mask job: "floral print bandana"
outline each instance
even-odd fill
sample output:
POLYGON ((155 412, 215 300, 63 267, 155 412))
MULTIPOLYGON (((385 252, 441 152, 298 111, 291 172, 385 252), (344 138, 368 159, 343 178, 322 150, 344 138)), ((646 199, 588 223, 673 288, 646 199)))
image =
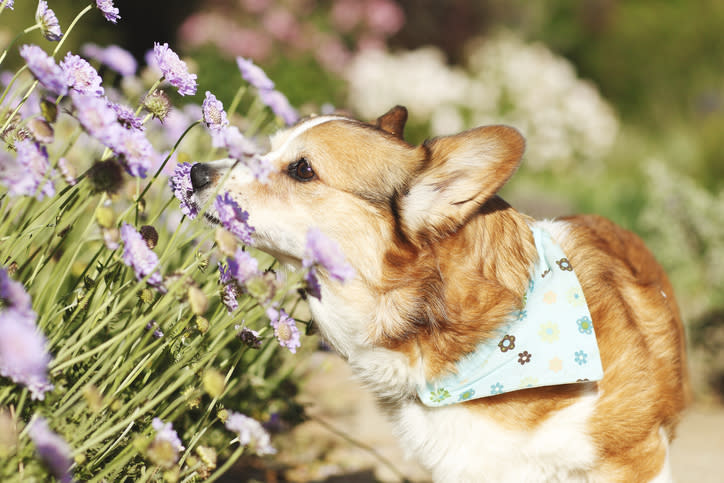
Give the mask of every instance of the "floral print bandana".
POLYGON ((579 282, 570 263, 561 249, 546 231, 536 225, 532 229, 539 258, 533 270, 522 309, 512 314, 512 321, 499 330, 496 336, 481 343, 474 352, 463 357, 456 365, 456 372, 418 386, 418 394, 424 405, 436 407, 528 388, 599 380, 604 376, 592 320, 579 282))

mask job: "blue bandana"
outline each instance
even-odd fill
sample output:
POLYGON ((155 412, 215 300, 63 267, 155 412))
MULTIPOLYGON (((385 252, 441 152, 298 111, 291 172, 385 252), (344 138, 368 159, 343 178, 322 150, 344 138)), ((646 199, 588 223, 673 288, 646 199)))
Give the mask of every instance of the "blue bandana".
POLYGON ((417 388, 420 399, 427 406, 441 406, 528 388, 601 380, 603 373, 599 351, 591 317, 579 282, 570 263, 561 249, 543 229, 534 225, 532 229, 538 256, 524 301, 523 309, 512 314, 513 320, 498 331, 496 336, 479 344, 476 350, 462 358, 456 365, 456 372, 431 381, 417 388))

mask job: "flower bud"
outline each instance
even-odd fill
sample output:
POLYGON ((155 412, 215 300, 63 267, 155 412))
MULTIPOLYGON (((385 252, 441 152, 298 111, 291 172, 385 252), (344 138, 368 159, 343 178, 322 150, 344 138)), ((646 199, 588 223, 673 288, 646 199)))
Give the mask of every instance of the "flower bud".
POLYGON ((144 225, 140 227, 139 232, 149 248, 151 249, 155 248, 158 242, 158 233, 154 227, 150 225, 144 225))
POLYGON ((146 304, 148 304, 152 302, 154 298, 154 293, 151 289, 147 288, 145 288, 138 292, 138 297, 140 301, 146 304))
POLYGON ((193 313, 197 315, 203 315, 208 308, 209 303, 207 298, 205 294, 198 287, 194 286, 190 286, 187 293, 190 307, 193 313))
POLYGON ((40 143, 45 144, 49 144, 53 142, 54 138, 54 131, 51 125, 44 119, 37 117, 32 119, 28 122, 27 126, 34 139, 40 143))
POLYGON ((211 397, 216 398, 220 397, 225 388, 225 383, 224 376, 219 372, 213 368, 209 368, 204 373, 202 377, 202 382, 204 389, 211 397))
POLYGON ((215 232, 215 241, 221 253, 229 257, 233 257, 236 251, 238 245, 237 238, 228 231, 223 228, 218 227, 215 232))
POLYGON ((143 102, 144 107, 155 117, 159 119, 162 123, 166 118, 171 108, 171 104, 170 100, 163 90, 157 90, 144 97, 143 102))
POLYGON ((199 316, 197 317, 196 318, 196 325, 198 330, 203 334, 204 334, 208 331, 209 327, 209 322, 206 318, 199 316))
POLYGON ((229 411, 225 409, 221 409, 217 412, 217 416, 222 423, 224 423, 228 420, 229 416, 229 411))
POLYGON ((101 227, 107 228, 111 228, 115 226, 115 219, 114 212, 112 208, 107 206, 101 206, 96 209, 96 219, 101 227))

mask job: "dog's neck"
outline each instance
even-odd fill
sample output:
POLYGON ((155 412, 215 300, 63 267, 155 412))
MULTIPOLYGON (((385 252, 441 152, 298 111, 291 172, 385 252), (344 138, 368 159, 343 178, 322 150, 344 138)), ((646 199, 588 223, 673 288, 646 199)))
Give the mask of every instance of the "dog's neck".
POLYGON ((323 294, 321 304, 313 304, 312 309, 325 335, 340 353, 347 358, 357 374, 382 399, 414 397, 415 385, 426 378, 431 379, 451 369, 454 362, 473 350, 481 340, 492 335, 513 311, 520 308, 536 253, 534 241, 529 227, 532 219, 519 213, 500 198, 495 197, 482 206, 478 214, 458 231, 439 242, 421 247, 401 243, 384 255, 382 274, 386 277, 375 287, 345 287, 344 292, 323 294), (372 320, 349 321, 360 314, 371 314, 372 320), (335 300, 343 294, 353 293, 356 301, 346 297, 335 300), (367 327, 367 334, 359 333, 359 327, 367 327), (360 304, 367 305, 360 311, 360 304))

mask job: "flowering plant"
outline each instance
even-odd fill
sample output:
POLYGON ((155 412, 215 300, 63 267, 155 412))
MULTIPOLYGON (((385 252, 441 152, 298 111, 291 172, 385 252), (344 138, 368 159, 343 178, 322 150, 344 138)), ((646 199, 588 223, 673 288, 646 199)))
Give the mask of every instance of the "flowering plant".
MULTIPOLYGON (((119 46, 100 47, 91 43, 57 61, 59 49, 82 16, 96 8, 110 23, 123 19, 111 0, 98 0, 82 10, 68 27, 60 24, 46 2, 40 0, 33 29, 41 29, 47 40, 58 44, 9 46, 0 55, 0 63, 18 51, 25 64, 15 73, 1 74, 0 104, 0 459, 0 481, 73 481, 163 480, 187 481, 218 477, 244 453, 274 454, 272 441, 262 422, 271 416, 297 412, 282 383, 295 367, 289 356, 301 347, 297 310, 301 293, 312 279, 305 271, 288 275, 273 271, 274 260, 249 248, 253 233, 246 212, 228 195, 220 194, 213 200, 223 228, 210 229, 197 214, 205 208, 191 204, 190 161, 226 155, 248 165, 263 183, 270 171, 253 137, 296 119, 296 113, 272 84, 259 86, 243 81, 228 109, 209 91, 202 105, 175 107, 164 89, 170 89, 187 98, 197 94, 197 78, 167 43, 154 43, 142 70, 156 74, 155 84, 145 85, 134 59, 119 46), (118 82, 105 82, 96 69, 102 63, 123 78, 118 82), (251 106, 245 117, 235 111, 240 105, 251 106)), ((13 1, 0 2, 0 14, 12 14, 13 1)), ((241 76, 257 67, 240 58, 241 76)), ((329 262, 309 259, 306 268, 329 262)))

